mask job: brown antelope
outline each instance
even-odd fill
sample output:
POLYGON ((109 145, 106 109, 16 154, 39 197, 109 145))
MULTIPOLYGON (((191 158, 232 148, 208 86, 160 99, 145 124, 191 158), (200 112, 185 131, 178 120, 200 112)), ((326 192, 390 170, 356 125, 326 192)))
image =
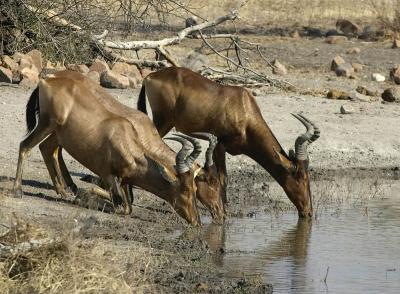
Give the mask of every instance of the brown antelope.
MULTIPOLYGON (((90 99, 94 99, 93 103, 100 103, 109 111, 119 115, 129 120, 137 134, 137 138, 146 149, 163 157, 166 163, 172 166, 175 164, 176 153, 163 142, 152 122, 148 116, 137 110, 130 108, 114 99, 109 93, 86 77, 79 73, 70 71, 63 71, 55 74, 54 77, 72 79, 84 83, 87 90, 91 91, 92 95, 84 97, 90 103, 90 99)), ((204 133, 197 133, 196 136, 202 139, 209 141, 209 147, 206 152, 206 158, 204 168, 195 163, 193 167, 196 172, 195 182, 197 187, 196 196, 205 207, 210 211, 214 222, 220 223, 224 217, 223 206, 220 195, 220 183, 214 165, 212 158, 212 154, 217 142, 215 137, 210 134, 204 133)), ((66 195, 64 187, 64 183, 74 191, 76 187, 71 178, 67 170, 61 154, 61 148, 59 148, 57 153, 58 163, 54 164, 60 167, 54 170, 60 170, 62 174, 57 176, 53 182, 57 192, 62 195, 66 195), (58 178, 62 178, 62 180, 57 181, 58 178)), ((193 138, 186 136, 185 139, 188 140, 199 150, 200 147, 193 138)), ((40 146, 44 153, 48 148, 42 143, 40 146)), ((175 140, 182 140, 175 137, 175 140)))
POLYGON ((189 144, 184 144, 181 150, 176 154, 176 166, 172 165, 160 154, 147 150, 137 138, 138 134, 130 121, 123 117, 111 112, 93 96, 93 91, 86 86, 85 79, 75 79, 66 75, 56 76, 41 80, 28 101, 26 114, 28 130, 28 134, 20 145, 17 171, 14 186, 15 195, 21 197, 22 193, 21 181, 24 161, 31 148, 43 141, 41 150, 53 181, 60 184, 61 180, 57 178, 57 174, 61 174, 56 158, 59 146, 65 149, 73 157, 105 181, 111 189, 113 193, 123 199, 123 212, 128 215, 132 209, 125 191, 120 186, 136 185, 164 199, 171 204, 178 214, 190 223, 195 225, 200 224, 195 198, 196 188, 192 164, 199 153, 198 149, 189 154, 191 150, 189 144))
POLYGON ((318 127, 302 115, 294 115, 307 129, 306 133, 299 136, 295 142, 295 153, 288 156, 267 125, 253 96, 244 87, 220 85, 188 69, 174 67, 170 67, 150 74, 144 79, 138 102, 138 109, 146 113, 146 94, 153 114, 153 121, 162 137, 174 126, 178 131, 188 134, 195 132, 209 132, 218 137, 218 143, 214 153, 217 170, 224 188, 223 195, 223 202, 226 203, 226 189, 227 181, 225 157, 225 151, 233 155, 244 154, 252 158, 271 174, 284 190, 289 198, 296 207, 300 217, 312 216, 312 205, 308 165, 309 161, 307 153, 308 145, 319 138, 320 133, 318 127))

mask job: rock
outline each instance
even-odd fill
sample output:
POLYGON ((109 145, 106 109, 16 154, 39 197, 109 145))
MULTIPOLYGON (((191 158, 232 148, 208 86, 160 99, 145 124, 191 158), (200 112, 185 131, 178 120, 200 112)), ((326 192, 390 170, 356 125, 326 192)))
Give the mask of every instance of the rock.
POLYGON ((393 42, 392 47, 393 49, 398 48, 400 48, 400 39, 394 39, 393 42))
POLYGON ((25 68, 32 68, 33 64, 34 65, 32 57, 27 55, 24 55, 24 56, 20 58, 18 64, 19 62, 19 71, 21 71, 25 68))
POLYGON ((199 72, 203 67, 208 65, 209 64, 209 60, 207 56, 204 55, 197 52, 193 51, 183 60, 182 64, 186 67, 194 71, 199 72))
POLYGON ((151 70, 147 68, 144 68, 140 70, 141 75, 143 79, 148 75, 154 71, 151 71, 151 70))
POLYGON ((3 55, 1 59, 2 61, 2 66, 6 68, 7 68, 13 72, 13 73, 17 71, 19 67, 18 63, 14 61, 11 57, 7 55, 3 55))
POLYGON ((335 72, 337 76, 351 77, 354 73, 354 68, 349 63, 345 63, 340 65, 336 68, 335 72))
POLYGON ((198 23, 198 18, 195 16, 189 16, 191 17, 186 18, 185 22, 185 26, 186 28, 197 25, 198 23))
POLYGON ((337 44, 342 43, 346 41, 347 41, 347 37, 345 36, 332 35, 328 37, 325 40, 326 43, 331 44, 337 44))
POLYGON ((287 70, 285 66, 277 59, 276 59, 272 62, 273 68, 273 73, 279 75, 285 75, 287 74, 287 70))
POLYGON ((379 92, 377 91, 373 91, 362 86, 358 86, 356 89, 357 92, 364 95, 375 97, 379 96, 379 92))
POLYGON ((93 81, 98 84, 100 84, 100 74, 96 71, 92 71, 88 73, 87 74, 86 76, 93 81))
POLYGON ((400 103, 400 88, 398 87, 393 87, 385 89, 381 96, 384 101, 389 102, 395 102, 400 103))
POLYGON ((362 71, 364 66, 362 64, 358 63, 351 63, 351 65, 353 68, 355 72, 360 72, 362 71))
POLYGON ((355 34, 356 35, 361 33, 362 31, 361 27, 355 23, 351 21, 344 19, 338 19, 336 23, 336 29, 343 32, 344 34, 349 35, 355 34))
POLYGON ((343 114, 350 114, 354 113, 354 109, 351 105, 347 104, 342 104, 344 105, 341 105, 340 109, 340 113, 343 114))
POLYGON ((95 60, 89 68, 89 72, 92 71, 97 71, 100 75, 104 72, 107 71, 111 70, 110 69, 107 63, 104 61, 97 59, 95 59, 95 60))
POLYGON ((297 29, 295 30, 290 34, 290 38, 291 37, 295 39, 299 39, 301 37, 297 29))
POLYGON ((139 84, 136 78, 134 77, 129 76, 127 77, 129 81, 129 87, 133 89, 137 88, 139 84))
POLYGON ((197 284, 195 288, 195 291, 199 292, 208 291, 209 287, 208 284, 201 282, 197 284))
POLYGON ((327 98, 331 99, 346 100, 350 100, 350 95, 347 93, 343 91, 332 89, 327 93, 327 98))
POLYGON ((253 89, 251 92, 253 96, 260 96, 261 94, 261 90, 259 89, 253 89))
POLYGON ((89 72, 89 68, 84 64, 69 64, 65 67, 70 70, 79 72, 83 74, 87 74, 89 72))
POLYGON ((11 83, 12 83, 13 74, 12 74, 11 70, 2 66, 0 66, 0 82, 11 83))
POLYGON ((331 65, 331 70, 334 71, 338 68, 338 66, 346 63, 344 59, 340 56, 338 55, 332 60, 331 65))
POLYGON ((39 73, 42 71, 43 67, 43 61, 42 54, 39 50, 35 49, 33 50, 32 50, 25 55, 30 56, 33 62, 33 64, 37 69, 39 73))
POLYGON ((123 75, 129 78, 130 77, 135 78, 137 82, 138 81, 141 81, 142 79, 140 72, 136 66, 121 62, 117 62, 113 65, 112 70, 114 72, 123 75))
POLYGON ((24 68, 21 72, 21 76, 22 80, 27 79, 34 84, 37 84, 39 81, 39 73, 35 67, 31 68, 24 68))
POLYGON ((390 70, 390 79, 396 83, 396 84, 400 84, 400 65, 396 65, 395 67, 390 70))
POLYGON ((19 63, 20 59, 26 56, 25 55, 25 54, 18 52, 16 52, 12 57, 15 62, 19 63))
POLYGON ((338 31, 334 29, 331 29, 327 31, 325 35, 325 37, 333 36, 337 36, 344 35, 338 32, 338 31))
POLYGON ((125 89, 129 87, 129 82, 128 78, 119 74, 113 72, 109 70, 105 71, 103 71, 100 75, 100 84, 104 87, 108 88, 112 88, 125 89))
POLYGON ((359 54, 361 52, 360 48, 356 47, 353 47, 349 49, 349 51, 348 49, 346 53, 349 54, 359 54))
POLYGON ((382 75, 378 73, 373 73, 371 76, 372 80, 374 81, 381 82, 385 81, 385 77, 382 75))

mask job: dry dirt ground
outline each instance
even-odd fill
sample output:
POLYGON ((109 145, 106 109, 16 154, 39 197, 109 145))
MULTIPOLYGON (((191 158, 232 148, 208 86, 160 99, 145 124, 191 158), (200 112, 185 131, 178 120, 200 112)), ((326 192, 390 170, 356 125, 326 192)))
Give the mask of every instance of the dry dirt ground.
MULTIPOLYGON (((223 254, 215 244, 207 244, 203 237, 216 227, 206 224, 202 230, 187 227, 172 211, 168 205, 145 192, 136 190, 133 212, 130 217, 123 217, 91 209, 82 208, 66 200, 60 199, 53 190, 48 174, 37 147, 33 149, 24 171, 23 178, 24 197, 20 199, 10 198, 15 172, 19 143, 25 132, 25 106, 31 91, 22 88, 0 87, 0 223, 9 224, 15 217, 48 229, 52 234, 69 240, 69 246, 80 248, 80 254, 84 254, 101 263, 105 276, 119 283, 113 288, 104 288, 103 292, 185 293, 208 291, 214 293, 252 293, 268 291, 269 286, 261 283, 259 277, 228 278, 224 276, 224 269, 217 268, 211 261, 212 254, 223 254)), ((400 50, 389 49, 389 43, 365 43, 355 40, 337 45, 326 45, 321 38, 295 40, 287 38, 264 38, 257 36, 252 39, 265 45, 264 53, 270 58, 279 58, 289 67, 289 74, 284 78, 303 90, 298 92, 284 92, 270 88, 261 88, 256 98, 265 119, 285 149, 293 148, 295 137, 303 131, 303 126, 289 114, 300 112, 317 123, 321 130, 321 138, 309 147, 311 172, 314 182, 338 175, 352 179, 359 177, 398 179, 400 162, 400 104, 384 104, 380 99, 371 102, 331 100, 322 96, 330 88, 353 90, 359 85, 382 91, 390 82, 380 83, 370 81, 370 72, 380 72, 388 76, 388 70, 395 63, 400 61, 400 50), (338 53, 350 61, 357 61, 366 65, 366 69, 354 80, 336 77, 329 69, 330 61, 338 53), (350 104, 355 110, 354 114, 342 115, 339 111, 341 104, 350 104), (360 55, 345 55, 346 50, 355 46, 361 49, 360 55), (319 94, 314 96, 299 94, 304 90, 319 94)), ((270 211, 292 208, 282 191, 258 165, 244 156, 228 157, 228 171, 231 176, 228 194, 230 200, 229 209, 231 217, 244 217, 255 208, 270 211)), ((139 89, 133 90, 111 90, 113 95, 127 105, 135 106, 139 89)), ((78 186, 84 188, 88 185, 78 179, 88 171, 66 155, 68 166, 78 186)), ((69 279, 58 281, 59 288, 51 286, 51 282, 39 281, 47 292, 62 290, 73 293, 77 286, 69 279)), ((313 185, 313 193, 322 197, 327 188, 313 185)), ((194 46, 184 42, 181 48, 188 49, 194 46)), ((67 257, 71 259, 75 251, 70 249, 67 257)), ((72 272, 76 269, 72 264, 66 263, 72 272)), ((88 268, 81 275, 91 274, 88 268)))

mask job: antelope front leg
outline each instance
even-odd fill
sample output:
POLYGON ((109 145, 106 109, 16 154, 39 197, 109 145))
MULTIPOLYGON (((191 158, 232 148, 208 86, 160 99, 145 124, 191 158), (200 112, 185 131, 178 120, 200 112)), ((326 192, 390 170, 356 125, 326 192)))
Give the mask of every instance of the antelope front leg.
POLYGON ((128 194, 123 191, 128 189, 128 187, 124 187, 124 189, 121 189, 121 183, 117 177, 109 175, 106 179, 104 179, 111 188, 112 196, 114 204, 115 202, 115 197, 119 197, 122 201, 123 208, 122 211, 117 211, 117 213, 121 213, 127 215, 131 213, 132 209, 131 204, 129 200, 128 194))
POLYGON ((68 194, 65 190, 65 185, 58 163, 58 153, 60 148, 58 144, 56 134, 52 134, 42 142, 39 146, 41 153, 46 165, 50 176, 57 194, 61 195, 64 198, 68 198, 68 194))
POLYGON ((224 207, 224 211, 226 214, 226 204, 228 203, 227 194, 228 177, 227 173, 226 164, 226 153, 224 145, 222 143, 218 143, 214 151, 213 158, 221 185, 221 194, 222 202, 224 207))

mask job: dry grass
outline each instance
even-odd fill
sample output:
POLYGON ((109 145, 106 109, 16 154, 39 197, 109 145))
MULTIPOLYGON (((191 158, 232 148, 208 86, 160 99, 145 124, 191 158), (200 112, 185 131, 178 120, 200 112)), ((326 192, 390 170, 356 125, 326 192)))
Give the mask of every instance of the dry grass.
MULTIPOLYGON (((38 248, 23 252, 15 253, 0 261, 0 288, 2 293, 132 293, 132 288, 126 281, 126 269, 122 269, 115 266, 115 255, 110 252, 104 244, 96 243, 86 245, 65 233, 63 237, 38 248)), ((0 237, 0 244, 11 246, 16 246, 22 242, 51 238, 53 233, 40 227, 22 221, 18 219, 11 226, 8 232, 0 237)))

